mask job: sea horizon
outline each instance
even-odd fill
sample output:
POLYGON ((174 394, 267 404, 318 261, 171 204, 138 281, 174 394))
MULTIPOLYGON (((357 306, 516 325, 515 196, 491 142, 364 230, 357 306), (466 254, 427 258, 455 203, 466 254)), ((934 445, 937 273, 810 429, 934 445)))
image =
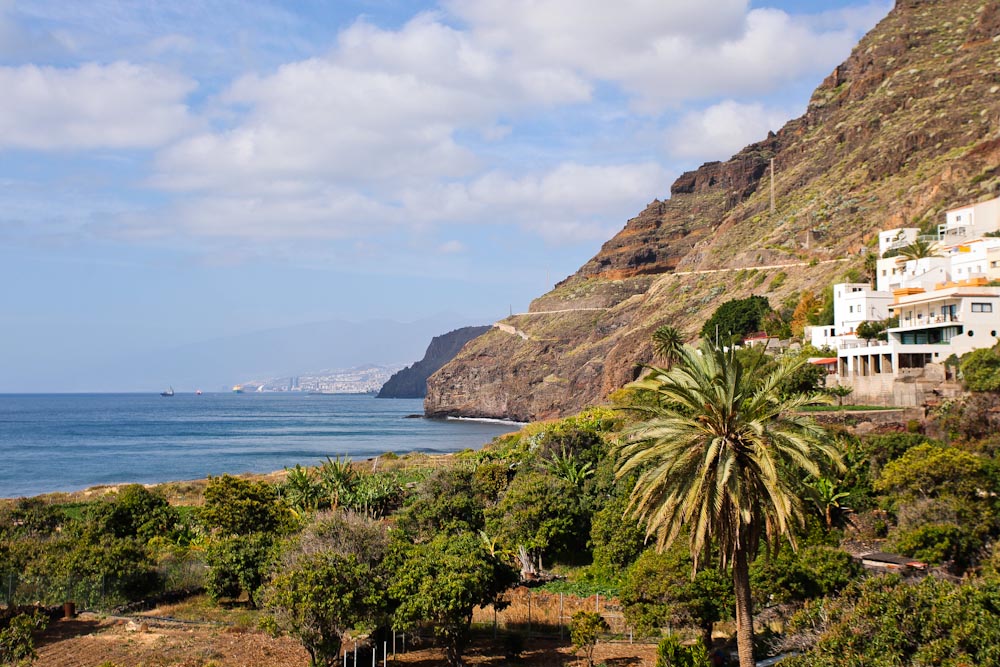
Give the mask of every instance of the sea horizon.
POLYGON ((369 394, 314 394, 306 392, 269 392, 238 394, 227 392, 179 393, 167 398, 151 392, 60 392, 48 393, 0 394, 0 455, 8 464, 0 470, 0 499, 77 491, 96 486, 132 483, 151 484, 196 479, 223 474, 266 474, 297 465, 315 465, 330 455, 364 459, 392 452, 449 453, 483 446, 498 435, 515 430, 517 423, 467 419, 430 419, 422 416, 422 399, 378 399, 369 394))

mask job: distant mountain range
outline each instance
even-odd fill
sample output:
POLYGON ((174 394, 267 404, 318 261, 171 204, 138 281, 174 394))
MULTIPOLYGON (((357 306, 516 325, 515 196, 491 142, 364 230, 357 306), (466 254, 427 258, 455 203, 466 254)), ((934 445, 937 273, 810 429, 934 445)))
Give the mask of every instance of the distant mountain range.
POLYGON ((352 369, 366 364, 399 368, 421 357, 428 342, 437 334, 473 323, 468 318, 453 314, 439 314, 411 322, 375 319, 356 322, 333 320, 252 332, 164 349, 151 350, 148 354, 110 361, 93 368, 79 371, 64 380, 61 391, 158 391, 172 385, 179 392, 201 388, 206 391, 230 390, 232 386, 248 378, 285 378, 317 374, 317 369, 352 369))

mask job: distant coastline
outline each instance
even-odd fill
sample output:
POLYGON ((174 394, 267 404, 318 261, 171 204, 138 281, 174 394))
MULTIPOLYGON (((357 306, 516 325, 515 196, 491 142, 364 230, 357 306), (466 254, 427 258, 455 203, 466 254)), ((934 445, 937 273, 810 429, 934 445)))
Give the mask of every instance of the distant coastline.
POLYGON ((118 483, 158 484, 172 480, 199 479, 218 474, 265 474, 298 464, 314 465, 329 456, 346 456, 362 460, 389 452, 440 454, 480 447, 497 436, 518 428, 517 424, 471 420, 406 419, 423 408, 418 399, 379 400, 368 394, 326 394, 319 400, 309 400, 304 394, 263 393, 250 397, 228 393, 180 394, 166 400, 157 394, 66 394, 0 395, 0 457, 9 464, 0 469, 0 497, 9 498, 79 490, 118 483))

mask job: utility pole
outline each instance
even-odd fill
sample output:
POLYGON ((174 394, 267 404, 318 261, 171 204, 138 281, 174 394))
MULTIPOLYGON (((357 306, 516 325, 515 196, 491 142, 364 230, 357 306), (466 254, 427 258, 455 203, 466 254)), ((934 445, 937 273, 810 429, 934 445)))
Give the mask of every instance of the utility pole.
POLYGON ((773 157, 770 160, 770 212, 772 216, 775 212, 775 173, 774 175, 775 161, 773 157))

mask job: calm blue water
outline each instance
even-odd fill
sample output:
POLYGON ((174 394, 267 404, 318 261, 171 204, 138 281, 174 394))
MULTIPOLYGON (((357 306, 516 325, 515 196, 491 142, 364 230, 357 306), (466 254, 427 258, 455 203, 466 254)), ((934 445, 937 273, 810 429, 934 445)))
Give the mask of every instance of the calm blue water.
POLYGON ((378 399, 364 395, 221 394, 177 395, 168 399, 155 394, 0 395, 0 498, 82 489, 92 485, 128 482, 150 483, 198 478, 225 473, 268 472, 296 464, 315 465, 325 457, 346 454, 357 460, 390 451, 449 452, 482 445, 498 435, 515 429, 510 425, 469 421, 409 419, 405 415, 422 413, 421 399, 378 399))

